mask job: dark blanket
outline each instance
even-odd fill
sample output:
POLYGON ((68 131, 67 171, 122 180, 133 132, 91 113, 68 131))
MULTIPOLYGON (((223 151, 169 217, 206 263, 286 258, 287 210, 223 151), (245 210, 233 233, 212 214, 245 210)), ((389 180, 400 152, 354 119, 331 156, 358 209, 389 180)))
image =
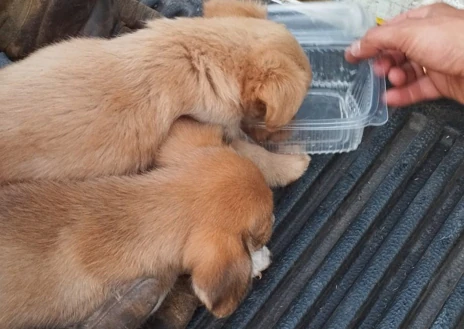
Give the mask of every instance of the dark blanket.
POLYGON ((141 2, 134 0, 1 0, 0 5, 0 51, 5 52, 11 59, 21 59, 35 50, 48 44, 73 36, 110 37, 125 32, 131 31, 143 27, 143 21, 160 17, 197 16, 202 15, 202 0, 145 0, 141 2), (149 4, 158 10, 150 8, 149 4))

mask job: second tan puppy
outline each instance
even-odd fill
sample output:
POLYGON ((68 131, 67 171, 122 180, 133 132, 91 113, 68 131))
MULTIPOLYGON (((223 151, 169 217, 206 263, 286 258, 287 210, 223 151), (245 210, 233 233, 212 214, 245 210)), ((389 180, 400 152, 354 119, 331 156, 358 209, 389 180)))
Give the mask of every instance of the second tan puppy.
POLYGON ((101 175, 134 173, 151 167, 155 152, 175 120, 182 115, 190 115, 199 121, 219 124, 228 127, 229 134, 236 136, 243 117, 254 118, 264 117, 268 129, 274 130, 288 123, 297 111, 307 91, 311 78, 308 60, 295 38, 282 26, 267 20, 241 17, 153 20, 146 29, 110 40, 86 39, 75 39, 38 50, 29 57, 0 70, 0 183, 43 178, 84 178, 101 175))
POLYGON ((230 147, 222 145, 222 129, 204 127, 190 120, 180 120, 160 154, 158 164, 161 168, 147 174, 130 177, 104 177, 91 180, 58 182, 42 181, 4 186, 0 191, 0 329, 46 326, 63 326, 81 321, 99 306, 118 285, 142 277, 155 276, 167 292, 179 274, 191 274, 193 289, 201 301, 217 316, 222 317, 234 311, 248 290, 252 277, 269 264, 252 261, 251 254, 261 249, 270 237, 273 220, 272 194, 262 173, 252 162, 240 156, 230 147))
MULTIPOLYGON (((236 139, 229 147, 223 142, 224 132, 220 126, 214 126, 196 123, 192 120, 180 119, 173 124, 168 137, 159 152, 157 166, 162 167, 182 167, 186 160, 184 155, 196 149, 200 146, 204 147, 225 148, 251 160, 261 171, 267 183, 273 186, 284 186, 299 178, 305 171, 309 163, 309 156, 294 156, 274 154, 267 151, 261 147, 236 139)), ((149 303, 146 307, 146 302, 161 302, 160 293, 165 287, 159 287, 156 281, 152 279, 147 279, 143 281, 145 287, 141 292, 137 287, 139 283, 135 282, 131 285, 115 288, 115 291, 95 313, 77 328, 94 327, 97 320, 99 326, 111 328, 133 328, 138 327, 133 323, 142 323, 152 310, 149 303), (146 297, 151 292, 153 288, 154 297, 146 297), (125 296, 122 301, 120 295, 125 296)), ((190 285, 190 281, 181 281, 185 284, 176 284, 159 310, 155 315, 161 322, 168 323, 169 328, 181 328, 185 326, 189 316, 197 306, 197 297, 185 287, 190 285)), ((254 266, 253 276, 260 276, 260 271, 269 265, 268 252, 267 247, 258 252, 252 254, 254 266)), ((233 164, 226 158, 218 165, 222 167, 214 170, 222 170, 233 164)), ((224 228, 232 224, 224 217, 224 228)), ((159 324, 153 324, 153 328, 158 328, 159 324)))

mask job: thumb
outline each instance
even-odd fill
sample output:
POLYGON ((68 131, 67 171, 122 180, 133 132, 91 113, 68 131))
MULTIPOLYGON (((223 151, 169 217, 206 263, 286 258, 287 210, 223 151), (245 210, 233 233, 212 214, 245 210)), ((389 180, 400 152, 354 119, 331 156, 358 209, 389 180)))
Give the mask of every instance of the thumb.
POLYGON ((384 50, 390 50, 399 51, 403 53, 407 53, 407 41, 409 41, 414 30, 410 22, 407 27, 403 24, 374 27, 367 32, 364 37, 356 41, 346 50, 345 55, 347 61, 352 62, 357 62, 357 61, 374 57, 378 55, 384 50))

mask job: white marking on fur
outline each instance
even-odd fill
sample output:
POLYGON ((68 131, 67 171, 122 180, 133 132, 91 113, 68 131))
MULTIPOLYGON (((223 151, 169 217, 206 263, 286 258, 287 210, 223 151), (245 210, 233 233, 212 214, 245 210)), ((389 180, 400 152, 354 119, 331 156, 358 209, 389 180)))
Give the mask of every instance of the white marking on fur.
POLYGON ((259 279, 262 277, 261 272, 268 268, 270 266, 271 262, 271 253, 269 249, 265 246, 260 249, 256 251, 253 252, 251 256, 252 258, 252 277, 258 277, 259 279))

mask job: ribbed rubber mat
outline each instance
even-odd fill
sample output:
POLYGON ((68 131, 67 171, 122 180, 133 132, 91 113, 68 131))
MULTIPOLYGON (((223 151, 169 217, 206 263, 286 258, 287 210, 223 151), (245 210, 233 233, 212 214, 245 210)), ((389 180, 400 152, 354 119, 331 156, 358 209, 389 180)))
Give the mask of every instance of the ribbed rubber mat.
POLYGON ((276 226, 270 247, 274 255, 272 264, 234 315, 225 320, 214 320, 205 310, 199 310, 190 324, 189 329, 226 328, 234 329, 281 328, 421 328, 464 328, 464 108, 451 102, 437 102, 395 112, 385 126, 366 130, 362 144, 357 151, 338 155, 314 156, 311 166, 303 178, 288 188, 276 192, 276 226))

